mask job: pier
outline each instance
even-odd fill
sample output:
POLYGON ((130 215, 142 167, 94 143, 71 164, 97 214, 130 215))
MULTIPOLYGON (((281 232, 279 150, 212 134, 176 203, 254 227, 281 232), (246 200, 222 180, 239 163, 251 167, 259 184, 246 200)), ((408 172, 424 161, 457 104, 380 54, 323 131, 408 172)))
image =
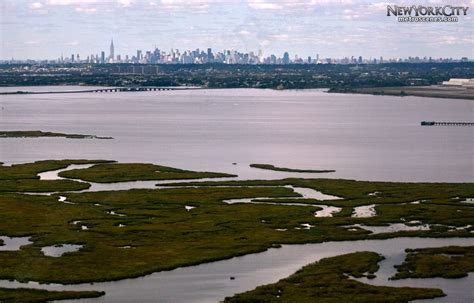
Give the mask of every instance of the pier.
POLYGON ((474 126, 474 122, 445 122, 427 121, 422 121, 421 124, 421 126, 474 126))

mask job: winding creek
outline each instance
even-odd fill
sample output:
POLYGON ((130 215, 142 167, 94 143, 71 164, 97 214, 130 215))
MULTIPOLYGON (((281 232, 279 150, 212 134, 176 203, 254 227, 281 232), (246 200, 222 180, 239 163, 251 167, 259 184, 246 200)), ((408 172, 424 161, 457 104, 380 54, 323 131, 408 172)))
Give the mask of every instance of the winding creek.
MULTIPOLYGON (((338 207, 330 206, 322 204, 297 203, 293 202, 288 203, 286 202, 271 202, 280 199, 284 200, 287 199, 295 200, 304 199, 314 199, 322 201, 329 200, 334 200, 343 199, 340 197, 325 194, 321 192, 310 188, 296 187, 289 185, 284 186, 291 189, 296 193, 300 195, 300 197, 280 197, 282 198, 274 197, 259 197, 245 198, 231 199, 223 200, 224 203, 231 204, 243 203, 256 204, 278 205, 297 206, 302 206, 320 208, 320 210, 316 211, 314 214, 315 217, 332 217, 336 213, 340 212, 342 209, 338 207), (264 200, 271 200, 267 201, 264 200)), ((181 188, 190 186, 157 186, 157 188, 181 188)), ((248 186, 251 187, 267 187, 265 186, 248 186)), ((233 187, 241 187, 239 186, 230 186, 233 187)), ((191 186, 190 187, 199 187, 197 186, 191 186)), ((228 185, 223 187, 229 187, 228 185)))
POLYGON ((284 245, 280 248, 273 248, 261 253, 252 254, 225 260, 156 273, 139 278, 102 283, 70 285, 60 285, 56 284, 42 285, 32 282, 26 284, 10 281, 0 280, 0 287, 9 287, 13 288, 24 287, 37 288, 53 290, 103 290, 107 293, 103 298, 67 301, 63 302, 111 302, 141 302, 145 303, 158 302, 220 302, 224 297, 252 289, 259 285, 273 283, 290 275, 305 265, 323 258, 358 251, 373 251, 384 255, 387 259, 381 262, 381 268, 376 274, 378 278, 371 280, 359 279, 366 283, 377 285, 421 287, 437 287, 443 289, 447 297, 430 300, 430 302, 472 302, 474 298, 474 292, 469 291, 474 283, 474 278, 472 274, 465 278, 452 280, 446 279, 411 279, 392 281, 387 279, 394 273, 393 265, 402 263, 404 256, 404 249, 413 248, 434 247, 452 245, 474 245, 474 238, 451 238, 445 239, 423 238, 396 238, 385 240, 372 240, 328 242, 318 244, 284 245), (232 281, 229 277, 236 277, 232 281))
MULTIPOLYGON (((474 178, 472 163, 472 131, 467 128, 420 128, 419 122, 429 117, 441 117, 446 120, 461 121, 472 119, 472 101, 462 100, 450 101, 432 98, 377 96, 349 94, 327 94, 319 91, 267 90, 214 90, 162 92, 145 92, 134 95, 132 108, 129 93, 67 95, 6 95, 0 102, 3 110, 0 125, 4 130, 35 129, 114 136, 115 140, 68 140, 61 138, 30 139, 18 138, 3 139, 0 151, 1 161, 8 164, 30 162, 42 159, 113 159, 122 162, 156 163, 196 170, 221 171, 236 174, 239 178, 206 179, 210 181, 261 179, 278 179, 294 177, 311 178, 315 174, 300 174, 252 169, 249 163, 274 163, 285 167, 316 168, 324 166, 337 171, 322 177, 380 181, 429 182, 472 182, 474 178)), ((37 283, 22 284, 12 281, 0 281, 0 286, 54 289, 88 290, 95 289, 108 292, 105 297, 69 302, 217 302, 227 296, 287 277, 303 266, 323 258, 361 250, 377 251, 386 257, 375 279, 363 282, 377 285, 435 287, 441 288, 449 296, 427 301, 432 302, 474 302, 473 274, 461 279, 413 279, 389 281, 394 272, 393 265, 403 262, 405 248, 436 247, 450 245, 474 245, 474 238, 397 238, 385 240, 372 240, 299 245, 287 245, 260 253, 157 273, 143 277, 112 282, 75 285, 41 285, 37 283)), ((126 190, 133 188, 153 188, 168 181, 138 181, 106 184, 92 183, 88 191, 126 190)), ((0 234, 0 251, 17 250, 22 246, 31 244, 28 238, 11 238, 0 234)), ((353 210, 354 217, 376 216, 375 207, 362 206, 353 210)), ((64 243, 62 247, 49 248, 54 256, 77 249, 64 243)), ((58 179, 59 170, 41 173, 40 178, 44 180, 58 179)), ((60 193, 59 203, 67 203, 67 193, 60 193)), ((88 227, 78 220, 70 223, 80 226, 84 231, 88 227)), ((186 205, 182 210, 193 212, 193 205, 186 205)), ((68 87, 40 88, 35 89, 60 90, 68 87)), ((304 197, 306 189, 294 189, 304 197)), ((318 193, 314 191, 309 194, 321 201, 325 200, 314 196, 318 193)), ((474 203, 472 196, 463 203, 474 203)), ((373 191, 369 196, 377 197, 378 193, 373 191)), ((300 228, 313 228, 304 223, 300 228)), ((418 200, 410 203, 419 204, 425 200, 418 200)), ((62 170, 85 167, 73 166, 62 170)), ((134 249, 130 245, 120 249, 134 249)))
MULTIPOLYGON (((178 188, 188 186, 158 186, 169 183, 177 183, 193 181, 195 182, 216 181, 225 181, 232 180, 235 178, 201 178, 203 179, 183 180, 140 181, 126 182, 104 183, 87 182, 91 184, 91 188, 79 192, 104 191, 136 189, 138 188, 145 189, 178 188)), ((331 217, 336 213, 342 210, 341 208, 322 204, 288 203, 266 202, 261 200, 269 199, 288 199, 288 197, 277 198, 261 197, 251 197, 253 198, 232 199, 222 201, 229 204, 240 203, 265 204, 282 205, 315 207, 321 209, 314 213, 315 217, 331 217), (252 200, 260 200, 256 202, 252 200)), ((294 200, 301 199, 314 199, 322 201, 327 200, 337 200, 343 198, 332 195, 325 194, 319 191, 310 188, 296 187, 288 185, 283 187, 291 189, 301 197, 290 197, 294 200)), ((64 179, 59 176, 60 172, 76 169, 84 169, 93 166, 94 164, 77 165, 73 164, 65 168, 57 170, 44 172, 38 174, 41 180, 55 180, 64 179)), ((59 196, 58 201, 62 203, 72 204, 74 203, 67 201, 67 196, 59 196)), ((116 215, 121 216, 121 214, 110 213, 116 215)), ((76 181, 83 182, 82 180, 74 180, 76 181)), ((191 210, 187 206, 186 210, 191 210)), ((44 194, 51 194, 49 193, 41 193, 44 194)))
MULTIPOLYGON (((284 199, 289 199, 287 198, 275 198, 262 197, 258 198, 253 198, 231 199, 222 201, 228 204, 242 203, 259 204, 281 205, 296 206, 303 206, 321 208, 313 214, 316 217, 332 217, 336 213, 340 212, 342 209, 338 207, 331 206, 320 204, 291 203, 267 202, 264 200, 269 199, 273 200, 284 199)), ((343 199, 336 196, 328 195, 310 188, 306 188, 289 186, 283 186, 291 189, 295 192, 302 196, 300 197, 292 197, 291 199, 295 200, 302 199, 314 199, 323 201, 326 200, 332 200, 343 199)))
MULTIPOLYGON (((23 287, 53 290, 96 290, 105 291, 106 295, 100 298, 65 301, 60 302, 118 303, 123 302, 219 302, 227 296, 253 289, 257 286, 276 282, 290 275, 305 265, 320 259, 357 251, 373 251, 383 255, 387 258, 380 263, 381 266, 374 279, 361 278, 356 280, 375 285, 441 288, 448 296, 430 300, 430 302, 474 302, 474 292, 469 291, 474 283, 474 277, 471 273, 467 278, 455 279, 419 279, 389 280, 395 273, 394 265, 403 263, 406 248, 437 247, 451 245, 474 245, 474 238, 395 238, 393 239, 327 242, 318 244, 284 245, 280 248, 273 248, 263 252, 230 259, 154 273, 143 277, 110 282, 71 285, 28 283, 0 280, 0 287, 18 288, 23 287)), ((108 184, 91 183, 91 188, 85 191, 128 189, 133 188, 161 188, 158 184, 177 181, 164 181, 124 182, 108 184)), ((264 202, 264 198, 239 199, 225 200, 224 203, 254 203, 291 205, 321 207, 314 215, 329 216, 342 209, 318 204, 264 202), (256 199, 260 202, 252 201, 256 199)), ((423 230, 429 228, 423 225, 409 226, 402 224, 380 227, 356 225, 347 228, 364 228, 374 233, 393 232, 400 230, 423 230)), ((294 199, 316 199, 321 201, 340 199, 340 197, 328 195, 312 189, 287 186, 302 196, 294 199)), ((58 257, 67 252, 72 253, 81 247, 65 244, 41 249, 46 255, 58 257)), ((18 238, 0 237, 4 243, 0 250, 18 250, 21 246, 31 244, 28 238, 18 238)), ((354 208, 353 217, 368 217, 376 215, 374 204, 354 208)), ((41 173, 40 178, 49 180, 59 179, 58 172, 78 168, 78 165, 73 165, 58 171, 41 173)), ((67 196, 59 196, 59 202, 67 203, 67 196)), ((301 229, 309 229, 315 226, 308 224, 302 224, 301 229)), ((186 211, 191 211, 194 207, 186 206, 186 211)), ((122 216, 122 214, 110 212, 110 215, 122 216)), ((80 224, 79 220, 71 224, 80 224)), ((80 168, 87 168, 86 164, 80 168)))
MULTIPOLYGON (((66 179, 59 176, 59 172, 60 173, 64 171, 67 171, 75 169, 86 169, 91 167, 95 165, 93 164, 71 164, 73 165, 69 165, 65 168, 56 170, 47 171, 39 173, 38 176, 40 180, 53 180, 66 179)), ((83 182, 82 180, 74 180, 76 181, 83 182)))

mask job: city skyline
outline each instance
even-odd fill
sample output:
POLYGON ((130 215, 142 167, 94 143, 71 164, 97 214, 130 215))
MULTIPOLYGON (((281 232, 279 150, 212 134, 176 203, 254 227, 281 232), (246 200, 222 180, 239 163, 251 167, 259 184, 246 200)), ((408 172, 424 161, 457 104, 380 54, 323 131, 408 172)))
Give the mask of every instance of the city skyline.
MULTIPOLYGON (((352 55, 367 58, 401 58, 416 57, 451 58, 474 57, 474 23, 471 15, 462 16, 457 23, 446 23, 400 24, 396 19, 385 16, 387 3, 375 1, 323 0, 165 0, 157 1, 119 0, 5 0, 1 2, 0 33, 1 37, 0 60, 20 59, 56 59, 62 54, 97 54, 106 49, 104 41, 113 37, 116 41, 115 54, 133 54, 137 49, 148 50, 155 45, 164 50, 176 49, 191 50, 195 49, 236 50, 247 53, 261 51, 266 56, 273 54, 281 55, 286 51, 304 58, 318 54, 325 58, 341 58, 352 55)), ((461 0, 456 5, 473 6, 474 1, 461 0)), ((432 4, 440 1, 423 0, 418 4, 432 4)), ((402 3, 397 0, 389 4, 402 3)))
POLYGON ((282 55, 270 54, 265 56, 262 50, 247 52, 241 52, 237 50, 231 50, 213 51, 212 48, 188 50, 172 49, 168 51, 159 49, 156 45, 153 50, 136 50, 136 54, 116 54, 114 40, 112 37, 109 47, 109 52, 103 51, 99 53, 82 56, 79 53, 68 56, 63 54, 57 59, 29 60, 0 60, 0 63, 26 63, 53 64, 73 64, 77 63, 96 64, 114 64, 121 63, 144 64, 199 64, 212 63, 235 64, 342 64, 372 64, 406 62, 416 63, 429 62, 465 62, 473 60, 467 57, 455 58, 439 58, 411 56, 407 58, 384 58, 381 56, 377 58, 358 56, 346 56, 342 58, 320 57, 318 53, 314 56, 301 57, 296 54, 290 55, 286 50, 282 55))

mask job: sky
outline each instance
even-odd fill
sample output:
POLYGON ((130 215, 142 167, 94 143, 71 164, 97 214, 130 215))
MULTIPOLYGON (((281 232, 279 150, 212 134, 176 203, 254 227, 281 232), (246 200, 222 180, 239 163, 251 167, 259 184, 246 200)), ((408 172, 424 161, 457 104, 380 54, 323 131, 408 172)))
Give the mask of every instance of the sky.
POLYGON ((215 51, 234 50, 246 52, 262 50, 265 57, 274 54, 281 57, 286 50, 293 59, 295 55, 303 57, 337 58, 359 56, 366 58, 405 58, 409 56, 455 58, 465 57, 474 58, 474 0, 445 1, 435 0, 392 1, 316 0, 0 0, 0 59, 56 59, 62 55, 80 54, 82 58, 105 51, 108 56, 110 41, 113 37, 115 48, 115 54, 134 55, 138 49, 145 51, 157 47, 162 50, 180 49, 179 51, 211 48, 215 51), (454 6, 470 6, 467 16, 460 16, 458 23, 399 23, 396 17, 387 15, 387 5, 444 5, 448 2, 454 6))

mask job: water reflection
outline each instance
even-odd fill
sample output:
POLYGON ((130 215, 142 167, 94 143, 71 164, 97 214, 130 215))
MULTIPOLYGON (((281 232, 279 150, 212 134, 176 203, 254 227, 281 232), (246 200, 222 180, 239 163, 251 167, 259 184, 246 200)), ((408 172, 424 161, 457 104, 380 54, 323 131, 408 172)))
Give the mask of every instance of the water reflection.
POLYGON ((19 250, 22 246, 24 246, 34 243, 30 241, 29 242, 30 237, 16 237, 0 236, 0 243, 3 242, 3 245, 0 245, 0 251, 15 251, 19 250))
POLYGON ((66 244, 58 244, 58 245, 42 247, 41 249, 42 253, 46 256, 55 257, 61 257, 63 254, 68 253, 79 251, 83 246, 82 245, 66 244))
POLYGON ((431 287, 440 287, 449 297, 433 300, 431 302, 472 302, 474 298, 474 293, 469 290, 473 287, 464 288, 461 292, 458 285, 465 286, 474 283, 473 274, 466 278, 452 280, 444 279, 417 279, 390 281, 386 277, 393 274, 393 264, 400 264, 404 258, 406 248, 414 249, 418 248, 456 245, 463 246, 474 245, 474 238, 446 238, 442 239, 424 238, 395 238, 386 240, 372 240, 329 242, 318 244, 290 245, 284 245, 280 248, 273 248, 261 253, 247 255, 230 259, 193 266, 180 268, 171 271, 159 272, 140 278, 101 283, 73 285, 39 285, 35 283, 23 283, 1 280, 0 287, 24 287, 43 288, 53 290, 102 290, 106 292, 106 296, 101 298, 64 301, 70 303, 94 302, 107 303, 141 302, 146 303, 164 302, 197 303, 218 302, 227 296, 252 289, 259 285, 273 283, 292 274, 302 267, 323 258, 358 251, 374 251, 385 256, 386 260, 381 263, 382 267, 377 274, 381 278, 366 282, 392 286, 431 287), (386 270, 388 275, 382 275, 386 270), (229 279, 234 276, 234 280, 229 279))

